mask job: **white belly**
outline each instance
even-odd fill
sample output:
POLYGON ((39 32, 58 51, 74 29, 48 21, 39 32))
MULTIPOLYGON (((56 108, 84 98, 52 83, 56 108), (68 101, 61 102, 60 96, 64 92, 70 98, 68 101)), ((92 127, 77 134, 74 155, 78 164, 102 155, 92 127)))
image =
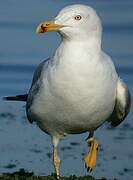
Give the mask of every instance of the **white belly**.
POLYGON ((115 101, 116 90, 117 82, 117 75, 115 78, 106 70, 101 73, 97 74, 90 74, 87 78, 74 76, 74 77, 68 75, 63 77, 57 75, 52 81, 47 81, 44 78, 44 83, 34 99, 32 104, 28 111, 29 115, 32 119, 36 120, 41 129, 48 133, 53 135, 58 134, 80 133, 82 132, 95 130, 97 128, 107 119, 112 112, 114 107, 115 101), (105 75, 101 74, 105 72, 105 75))

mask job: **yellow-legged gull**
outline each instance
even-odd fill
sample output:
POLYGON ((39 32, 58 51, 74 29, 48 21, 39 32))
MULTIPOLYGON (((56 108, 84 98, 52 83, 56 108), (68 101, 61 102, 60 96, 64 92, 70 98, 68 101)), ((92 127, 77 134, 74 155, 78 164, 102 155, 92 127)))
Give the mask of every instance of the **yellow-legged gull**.
POLYGON ((52 31, 57 31, 61 35, 62 41, 55 53, 55 54, 46 61, 42 62, 37 68, 34 74, 33 81, 28 95, 22 95, 14 97, 5 97, 9 100, 22 100, 26 101, 26 108, 27 116, 30 122, 36 121, 37 125, 45 132, 51 136, 53 141, 53 158, 55 170, 58 179, 60 176, 60 159, 58 153, 58 144, 61 138, 69 134, 76 134, 86 132, 90 134, 87 141, 90 146, 90 151, 85 157, 85 163, 88 170, 90 171, 95 167, 98 145, 98 141, 93 137, 94 131, 106 121, 108 121, 114 126, 116 126, 124 120, 130 109, 130 96, 129 91, 126 85, 118 76, 111 58, 106 54, 105 54, 101 48, 101 40, 102 30, 100 18, 99 18, 94 9, 88 6, 78 4, 65 7, 59 13, 52 21, 46 21, 41 23, 37 28, 37 33, 42 33, 52 31))

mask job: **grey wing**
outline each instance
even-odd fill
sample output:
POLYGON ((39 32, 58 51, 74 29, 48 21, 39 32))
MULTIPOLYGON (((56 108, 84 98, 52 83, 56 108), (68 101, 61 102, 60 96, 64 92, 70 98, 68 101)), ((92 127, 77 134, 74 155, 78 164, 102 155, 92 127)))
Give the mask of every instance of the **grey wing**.
POLYGON ((31 87, 29 91, 26 105, 26 110, 28 119, 31 124, 33 122, 33 118, 32 120, 31 118, 28 114, 28 111, 30 107, 32 104, 34 98, 38 91, 40 87, 41 79, 42 72, 45 71, 46 67, 47 68, 49 61, 49 59, 45 60, 41 63, 39 64, 34 73, 32 82, 31 87))
POLYGON ((45 67, 45 65, 46 67, 49 61, 49 59, 47 59, 45 60, 39 64, 34 73, 31 87, 37 82, 41 75, 42 71, 45 67))
POLYGON ((115 106, 113 112, 109 118, 108 120, 111 124, 111 125, 115 127, 121 123, 126 117, 128 114, 130 110, 131 102, 131 98, 129 90, 126 84, 120 79, 119 80, 117 86, 116 101, 115 106))

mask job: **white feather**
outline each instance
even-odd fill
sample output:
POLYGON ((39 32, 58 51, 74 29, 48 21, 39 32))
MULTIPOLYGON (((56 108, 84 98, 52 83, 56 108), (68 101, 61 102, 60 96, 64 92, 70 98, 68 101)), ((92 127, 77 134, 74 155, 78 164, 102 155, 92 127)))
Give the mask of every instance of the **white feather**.
POLYGON ((95 11, 91 7, 77 5, 79 6, 72 6, 62 10, 56 18, 56 22, 69 25, 68 27, 63 27, 60 31, 61 37, 63 34, 63 40, 59 47, 56 51, 54 56, 46 63, 41 64, 41 69, 39 65, 39 79, 38 74, 34 76, 34 82, 29 93, 27 105, 27 114, 29 118, 36 121, 41 129, 53 136, 60 136, 71 133, 79 133, 87 131, 92 131, 102 125, 112 112, 115 104, 116 92, 118 77, 111 59, 101 50, 101 25, 100 20, 95 11), (80 14, 84 17, 81 22, 75 22, 73 18, 75 14, 80 14))

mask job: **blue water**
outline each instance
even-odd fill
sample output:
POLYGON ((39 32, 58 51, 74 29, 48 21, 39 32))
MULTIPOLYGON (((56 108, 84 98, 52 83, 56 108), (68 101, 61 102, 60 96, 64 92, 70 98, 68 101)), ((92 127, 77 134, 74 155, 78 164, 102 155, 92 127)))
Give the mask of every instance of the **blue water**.
MULTIPOLYGON (((52 18, 57 14, 60 9, 66 5, 76 3, 84 3, 92 6, 96 9, 102 20, 103 24, 103 49, 111 55, 121 78, 128 84, 132 96, 133 93, 133 0, 113 0, 109 1, 105 0, 66 0, 49 0, 41 1, 25 0, 21 1, 15 0, 7 0, 3 1, 1 0, 0 5, 0 96, 12 95, 24 93, 28 91, 36 65, 53 53, 60 41, 59 35, 55 33, 48 33, 44 35, 39 35, 35 33, 36 26, 43 20, 52 18)), ((50 174, 53 170, 51 157, 52 149, 50 137, 44 133, 35 125, 29 124, 26 118, 24 103, 13 102, 6 102, 0 99, 0 172, 12 172, 20 168, 24 168, 37 174, 50 174)), ((101 142, 101 146, 97 166, 92 173, 92 175, 99 178, 104 176, 113 179, 113 177, 123 180, 132 180, 133 176, 133 125, 132 120, 133 112, 131 108, 130 114, 124 123, 115 129, 109 129, 106 125, 100 128, 96 133, 96 135, 101 142)), ((71 175, 69 174, 83 175, 87 174, 83 162, 83 154, 88 151, 85 139, 88 135, 86 134, 71 136, 62 141, 60 147, 60 153, 62 161, 62 168, 61 170, 63 175, 71 175)))

